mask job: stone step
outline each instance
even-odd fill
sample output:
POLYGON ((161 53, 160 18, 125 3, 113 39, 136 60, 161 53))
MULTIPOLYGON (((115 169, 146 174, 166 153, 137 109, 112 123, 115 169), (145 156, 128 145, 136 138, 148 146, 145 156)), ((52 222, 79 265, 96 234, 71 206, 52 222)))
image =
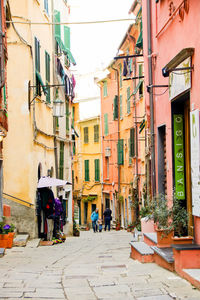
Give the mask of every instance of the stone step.
POLYGON ((5 248, 0 248, 0 258, 4 256, 5 252, 5 248))
POLYGON ((37 248, 39 246, 41 239, 39 238, 35 239, 33 239, 28 241, 26 247, 29 248, 37 248))
POLYGON ((173 249, 171 247, 167 248, 159 248, 156 246, 151 246, 151 247, 154 252, 154 261, 159 265, 162 267, 171 271, 174 271, 174 264, 173 249))
POLYGON ((155 232, 151 233, 146 233, 142 234, 144 235, 144 242, 150 246, 154 246, 157 245, 157 233, 153 233, 155 232))
POLYGON ((13 247, 25 247, 27 243, 29 238, 29 234, 19 234, 14 238, 13 243, 13 247))
POLYGON ((131 258, 135 259, 143 263, 147 263, 155 261, 154 260, 153 255, 154 257, 154 251, 151 249, 152 248, 145 243, 143 242, 130 242, 131 248, 131 255, 130 253, 131 258))
POLYGON ((181 275, 193 285, 197 288, 200 289, 200 269, 183 269, 181 275))

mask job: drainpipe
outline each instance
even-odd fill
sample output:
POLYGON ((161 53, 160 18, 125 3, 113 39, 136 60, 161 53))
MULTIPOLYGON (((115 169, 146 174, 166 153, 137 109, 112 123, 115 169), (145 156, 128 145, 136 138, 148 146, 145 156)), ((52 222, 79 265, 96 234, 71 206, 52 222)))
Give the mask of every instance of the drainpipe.
MULTIPOLYGON (((120 100, 119 102, 120 96, 119 79, 119 73, 118 69, 116 69, 111 66, 111 67, 117 74, 117 88, 118 104, 118 139, 117 137, 118 141, 118 145, 119 144, 120 136, 120 100)), ((118 163, 118 192, 117 207, 116 218, 119 219, 120 207, 119 201, 119 197, 121 189, 120 182, 120 166, 118 163)))
MULTIPOLYGON (((150 98, 150 121, 151 141, 151 173, 152 191, 152 195, 155 196, 156 192, 156 179, 155 160, 155 151, 154 132, 154 110, 153 95, 153 91, 151 87, 149 96, 150 98)), ((150 87, 153 83, 153 79, 152 62, 152 37, 151 18, 151 0, 147 0, 147 25, 148 45, 148 65, 149 81, 149 85, 150 87)))

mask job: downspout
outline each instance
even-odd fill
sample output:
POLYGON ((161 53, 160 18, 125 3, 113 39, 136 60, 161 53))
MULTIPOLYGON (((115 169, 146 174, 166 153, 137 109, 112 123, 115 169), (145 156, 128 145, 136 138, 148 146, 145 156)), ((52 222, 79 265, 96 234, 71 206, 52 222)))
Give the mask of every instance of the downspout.
MULTIPOLYGON (((111 66, 111 67, 117 74, 117 90, 118 112, 118 136, 117 141, 118 139, 118 143, 119 145, 120 135, 120 100, 119 102, 120 96, 119 79, 119 73, 118 69, 116 69, 111 66)), ((118 169, 118 195, 117 204, 116 219, 120 220, 119 219, 120 209, 119 197, 121 189, 120 180, 121 179, 120 176, 120 166, 117 161, 118 169)))
MULTIPOLYGON (((150 98, 150 121, 151 141, 151 172, 152 192, 152 196, 154 197, 156 193, 156 179, 155 160, 155 153, 154 124, 154 108, 153 95, 153 91, 151 87, 149 96, 150 98)), ((148 45, 148 64, 149 85, 150 87, 153 83, 152 58, 152 37, 151 18, 151 0, 147 0, 147 25, 148 45)))

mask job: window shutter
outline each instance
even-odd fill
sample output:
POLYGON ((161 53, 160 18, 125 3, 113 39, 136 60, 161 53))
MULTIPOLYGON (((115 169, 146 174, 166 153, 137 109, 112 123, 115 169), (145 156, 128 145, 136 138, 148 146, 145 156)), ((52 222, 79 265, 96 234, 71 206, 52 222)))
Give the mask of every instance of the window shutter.
POLYGON ((107 97, 107 81, 104 81, 103 86, 103 93, 104 97, 107 97))
POLYGON ((84 127, 84 142, 86 145, 89 141, 88 131, 88 127, 84 127))
MULTIPOLYGON (((46 85, 49 85, 50 83, 50 56, 45 50, 45 67, 46 81, 46 85)), ((46 98, 46 100, 49 104, 50 102, 50 88, 48 88, 50 87, 46 88, 47 93, 46 98)))
MULTIPOLYGON (((56 24, 54 28, 55 32, 55 36, 59 37, 60 39, 61 37, 61 28, 60 24, 56 24)), ((60 12, 56 10, 54 10, 54 22, 56 23, 60 23, 60 12)))
POLYGON ((59 178, 62 179, 63 179, 64 163, 64 142, 60 142, 60 159, 59 174, 59 178))
POLYGON ((114 102, 113 115, 114 120, 118 119, 118 96, 116 95, 114 99, 114 102))
POLYGON ((99 142, 99 125, 94 125, 94 141, 95 143, 99 142))
POLYGON ((118 141, 118 165, 123 165, 124 163, 124 152, 123 141, 125 140, 121 139, 118 141))
POLYGON ((64 44, 66 48, 70 50, 70 28, 68 26, 64 26, 64 44))
POLYGON ((107 135, 108 135, 108 114, 106 114, 108 113, 104 114, 104 134, 107 135))
POLYGON ((94 163, 95 161, 95 180, 96 182, 100 181, 100 176, 99 163, 99 159, 95 159, 94 163))
POLYGON ((39 40, 35 37, 35 67, 36 71, 40 72, 40 44, 39 40))
POLYGON ((85 161, 85 181, 89 181, 89 160, 85 160, 84 163, 85 161))
POLYGON ((127 90, 127 113, 130 113, 130 87, 128 87, 127 90))
POLYGON ((120 118, 124 117, 123 116, 122 105, 122 95, 120 95, 120 118))
POLYGON ((130 131, 130 157, 134 157, 135 155, 135 128, 131 128, 130 131))

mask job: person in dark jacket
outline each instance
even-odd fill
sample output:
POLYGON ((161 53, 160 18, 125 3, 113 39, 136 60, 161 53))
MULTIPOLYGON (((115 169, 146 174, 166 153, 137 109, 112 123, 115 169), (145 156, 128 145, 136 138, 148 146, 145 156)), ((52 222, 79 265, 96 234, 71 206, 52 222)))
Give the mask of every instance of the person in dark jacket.
POLYGON ((105 230, 104 228, 105 232, 108 226, 108 231, 110 231, 110 223, 112 219, 112 215, 111 217, 112 211, 109 209, 111 208, 106 208, 106 209, 103 214, 104 216, 105 226, 105 230))

